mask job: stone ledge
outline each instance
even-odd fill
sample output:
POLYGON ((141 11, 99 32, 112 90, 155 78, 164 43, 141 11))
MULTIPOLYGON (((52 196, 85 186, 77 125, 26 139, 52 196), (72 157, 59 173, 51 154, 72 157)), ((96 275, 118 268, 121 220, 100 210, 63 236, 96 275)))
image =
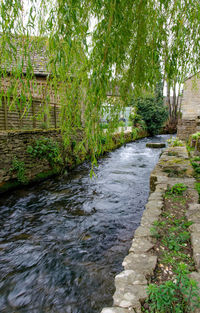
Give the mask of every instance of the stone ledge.
MULTIPOLYGON (((103 309, 101 313, 129 313, 127 312, 141 313, 141 301, 144 301, 148 297, 146 292, 147 288, 146 277, 152 275, 157 263, 157 256, 153 255, 154 241, 151 235, 151 228, 154 221, 158 220, 163 208, 163 195, 169 187, 181 182, 187 185, 189 194, 193 202, 190 206, 187 213, 187 218, 195 223, 190 227, 194 258, 198 272, 193 275, 200 275, 200 204, 198 204, 198 194, 194 187, 195 180, 192 176, 192 169, 185 146, 181 147, 175 147, 166 149, 152 173, 150 179, 150 194, 148 202, 145 207, 141 221, 141 224, 135 232, 133 241, 128 254, 124 259, 122 265, 124 266, 125 270, 116 276, 115 281, 116 290, 113 297, 114 301, 114 307, 103 309), (189 169, 185 172, 187 177, 170 177, 168 173, 163 172, 168 159, 173 160, 172 156, 167 155, 171 151, 176 153, 175 158, 183 159, 184 163, 176 161, 176 166, 177 172, 183 169, 183 165, 189 169)), ((198 282, 200 285, 200 276, 198 276, 198 282)), ((195 313, 200 313, 200 311, 196 311, 195 313)))

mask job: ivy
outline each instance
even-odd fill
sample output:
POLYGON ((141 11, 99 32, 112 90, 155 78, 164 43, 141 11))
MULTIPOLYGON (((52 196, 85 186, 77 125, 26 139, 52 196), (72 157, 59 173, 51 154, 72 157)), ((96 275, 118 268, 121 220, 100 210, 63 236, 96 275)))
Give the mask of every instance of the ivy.
POLYGON ((27 152, 34 158, 42 159, 46 159, 48 161, 51 166, 58 165, 62 165, 62 160, 60 154, 60 150, 57 142, 53 141, 51 138, 41 137, 32 144, 34 145, 29 145, 27 148, 27 152))

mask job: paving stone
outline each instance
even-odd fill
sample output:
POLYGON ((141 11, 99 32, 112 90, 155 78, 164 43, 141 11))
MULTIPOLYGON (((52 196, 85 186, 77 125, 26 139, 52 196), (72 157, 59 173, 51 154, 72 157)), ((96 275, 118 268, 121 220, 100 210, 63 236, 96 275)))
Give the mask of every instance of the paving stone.
POLYGON ((153 274, 153 270, 155 269, 157 262, 157 257, 155 256, 150 255, 146 254, 139 254, 129 253, 128 256, 126 256, 122 264, 124 266, 125 270, 132 270, 136 271, 145 275, 149 275, 153 274))
POLYGON ((152 243, 150 239, 144 238, 134 238, 132 242, 131 248, 130 248, 129 252, 133 252, 137 254, 141 253, 145 253, 147 252, 154 247, 154 243, 152 243))
POLYGON ((200 270, 200 237, 199 233, 196 233, 192 232, 191 235, 191 242, 193 250, 193 256, 197 269, 200 270))
POLYGON ((189 205, 188 210, 191 211, 200 211, 200 204, 196 203, 192 203, 190 204, 189 205))
POLYGON ((135 285, 133 286, 125 286, 125 288, 121 289, 119 289, 115 292, 113 298, 115 307, 116 306, 118 306, 124 308, 130 308, 128 307, 136 308, 140 311, 141 307, 140 301, 144 301, 147 297, 147 291, 146 293, 147 286, 145 285, 135 285))
POLYGON ((147 281, 144 275, 144 274, 136 272, 137 271, 129 270, 125 270, 123 271, 115 277, 115 283, 116 289, 123 289, 125 286, 130 285, 147 285, 147 281))
POLYGON ((190 210, 186 212, 186 216, 189 222, 190 221, 191 221, 195 223, 200 223, 200 209, 199 211, 195 210, 190 210))
POLYGON ((135 238, 142 237, 151 237, 151 235, 152 235, 150 231, 150 227, 148 226, 139 226, 135 232, 134 236, 135 238))
POLYGON ((200 233, 200 223, 193 223, 189 228, 190 232, 200 233))
POLYGON ((159 201, 153 200, 155 201, 149 201, 145 206, 147 210, 153 210, 151 211, 155 210, 159 210, 163 208, 163 201, 159 201))
MULTIPOLYGON (((189 274, 189 277, 197 282, 197 283, 199 290, 199 297, 200 295, 200 273, 196 272, 193 272, 189 274)), ((198 308, 194 311, 192 312, 196 313, 200 313, 200 308, 198 308)))
POLYGON ((111 308, 107 307, 109 308, 105 308, 100 312, 103 313, 136 313, 136 311, 131 308, 128 309, 116 307, 109 307, 111 308))
POLYGON ((156 191, 158 192, 153 192, 149 197, 148 201, 162 201, 163 199, 163 195, 161 191, 156 191))
POLYGON ((158 216, 152 216, 150 213, 149 215, 145 214, 145 216, 144 214, 141 220, 141 226, 147 226, 152 227, 155 221, 156 222, 158 220, 158 216))

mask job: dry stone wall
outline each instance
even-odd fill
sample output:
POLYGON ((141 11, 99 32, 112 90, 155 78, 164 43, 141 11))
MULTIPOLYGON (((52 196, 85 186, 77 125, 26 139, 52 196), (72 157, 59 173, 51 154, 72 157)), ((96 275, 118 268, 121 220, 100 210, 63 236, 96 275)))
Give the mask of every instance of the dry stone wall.
POLYGON ((8 182, 16 179, 16 173, 11 172, 12 163, 14 158, 22 162, 24 162, 25 174, 28 180, 32 180, 34 178, 40 173, 46 172, 52 170, 52 169, 49 163, 46 159, 34 159, 27 151, 27 147, 37 140, 41 138, 41 137, 50 138, 59 143, 61 143, 61 135, 59 130, 38 130, 34 131, 20 131, 0 132, 0 186, 1 187, 8 182))
POLYGON ((148 282, 156 267, 157 263, 157 257, 154 251, 155 238, 153 238, 150 230, 154 222, 158 220, 163 208, 163 196, 168 187, 171 187, 175 184, 181 182, 188 186, 189 194, 192 202, 187 213, 187 218, 194 223, 190 228, 192 241, 193 253, 197 271, 190 274, 200 285, 200 204, 198 204, 198 194, 194 187, 195 181, 193 177, 193 170, 185 146, 179 147, 167 148, 162 155, 157 165, 151 174, 150 181, 150 186, 151 192, 142 217, 140 226, 135 232, 133 241, 128 254, 125 258, 122 264, 125 270, 115 277, 115 284, 116 290, 113 297, 113 307, 103 309, 100 313, 141 313, 141 304, 147 297, 147 288, 148 282))

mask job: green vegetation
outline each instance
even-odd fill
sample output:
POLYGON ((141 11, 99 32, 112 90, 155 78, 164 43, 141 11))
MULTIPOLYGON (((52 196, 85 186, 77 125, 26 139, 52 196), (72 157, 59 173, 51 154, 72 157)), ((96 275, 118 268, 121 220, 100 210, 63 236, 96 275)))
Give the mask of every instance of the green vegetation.
POLYGON ((158 99, 154 97, 138 97, 140 98, 135 98, 133 103, 136 108, 137 113, 136 117, 137 116, 139 119, 140 115, 142 119, 145 123, 149 134, 154 135, 159 133, 164 123, 167 119, 168 116, 167 109, 164 107, 162 98, 158 99))
POLYGON ((25 166, 24 162, 17 159, 17 157, 14 157, 13 161, 12 162, 12 168, 11 166, 10 171, 11 173, 15 173, 17 177, 18 182, 23 183, 23 184, 27 182, 27 178, 25 174, 25 166))
POLYGON ((58 165, 62 165, 63 163, 63 161, 60 155, 60 150, 57 142, 53 141, 51 138, 41 137, 41 138, 35 141, 32 146, 30 144, 27 148, 27 152, 34 158, 42 159, 46 159, 52 167, 53 166, 58 165))
POLYGON ((188 221, 185 216, 185 211, 187 207, 186 201, 182 201, 187 198, 187 186, 180 183, 174 185, 166 191, 164 198, 164 207, 160 219, 154 223, 154 225, 151 230, 152 235, 156 240, 156 248, 158 259, 158 265, 152 282, 147 288, 148 298, 143 308, 143 312, 160 313, 185 313, 194 312, 196 308, 200 307, 199 289, 196 282, 188 277, 189 273, 195 269, 194 262, 192 258, 192 250, 190 240, 190 233, 188 228, 192 225, 192 222, 188 221))
POLYGON ((180 313, 184 312, 188 313, 190 312, 194 312, 195 309, 200 307, 200 299, 198 295, 199 290, 196 282, 188 277, 189 272, 186 265, 182 263, 180 263, 175 271, 176 274, 173 280, 166 282, 158 286, 155 284, 150 284, 148 288, 149 304, 150 312, 157 313, 180 313))
POLYGON ((167 142, 168 142, 170 146, 174 147, 179 146, 183 146, 184 145, 182 141, 177 138, 173 138, 175 137, 168 139, 167 142))
MULTIPOLYGON (((176 86, 177 81, 180 85, 188 73, 195 73, 199 67, 199 18, 200 4, 198 0, 178 1, 163 0, 109 1, 84 0, 80 1, 67 1, 56 0, 30 1, 30 5, 25 5, 27 1, 23 0, 1 0, 0 5, 0 27, 1 73, 1 77, 9 78, 10 86, 0 93, 0 105, 6 99, 10 110, 14 110, 23 116, 30 111, 33 97, 32 90, 38 91, 42 99, 42 105, 34 118, 45 121, 47 128, 52 112, 52 95, 59 100, 60 114, 58 123, 61 127, 66 148, 70 147, 73 137, 83 125, 83 142, 87 141, 88 148, 91 152, 91 159, 94 164, 102 148, 100 136, 102 131, 99 121, 106 111, 104 103, 112 101, 106 97, 110 94, 120 93, 122 101, 117 100, 115 105, 110 105, 111 124, 106 135, 108 137, 115 132, 121 110, 130 100, 134 93, 135 97, 155 92, 158 82, 165 79, 169 86, 176 86), (36 63, 47 69, 47 86, 42 86, 35 78, 35 59, 31 56, 42 54, 41 62, 36 63), (91 21, 95 21, 95 27, 91 28, 91 21), (26 62, 26 73, 24 73, 24 66, 26 62), (47 55, 47 63, 43 64, 47 55)), ((152 110, 144 117, 149 131, 153 134, 158 131, 160 119, 156 118, 155 125, 148 123, 149 119, 153 119, 151 111, 156 111, 152 105, 152 110)), ((154 100, 148 98, 144 100, 150 107, 154 100)), ((170 111, 177 117, 177 107, 170 111)), ((143 112, 145 104, 141 104, 143 112)))
POLYGON ((196 132, 198 133, 192 134, 192 139, 197 140, 200 138, 200 132, 196 132))
POLYGON ((187 186, 185 184, 181 183, 178 183, 174 185, 170 188, 169 187, 166 193, 166 196, 173 195, 182 195, 184 192, 185 191, 187 190, 187 186))

